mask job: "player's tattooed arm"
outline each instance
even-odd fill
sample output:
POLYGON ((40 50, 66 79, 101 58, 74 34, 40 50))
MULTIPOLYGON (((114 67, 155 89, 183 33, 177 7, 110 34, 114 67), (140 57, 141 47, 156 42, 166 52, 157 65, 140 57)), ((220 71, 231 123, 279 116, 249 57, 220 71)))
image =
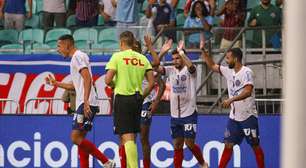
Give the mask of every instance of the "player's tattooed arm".
POLYGON ((160 50, 159 57, 160 62, 162 59, 168 52, 172 47, 173 43, 173 40, 171 39, 169 39, 166 41, 165 42, 160 50))
POLYGON ((212 71, 220 73, 220 69, 218 64, 216 64, 208 53, 205 48, 205 39, 204 39, 202 40, 201 40, 200 44, 200 48, 202 51, 202 57, 204 61, 205 61, 207 65, 212 71))
POLYGON ((164 91, 166 86, 164 81, 161 79, 161 75, 159 73, 155 78, 158 85, 158 89, 159 87, 157 95, 155 99, 151 105, 150 107, 150 111, 151 113, 155 112, 160 101, 162 96, 163 96, 164 91))
POLYGON ((57 81, 53 76, 49 74, 48 77, 45 78, 46 83, 50 85, 58 87, 69 90, 73 90, 75 89, 72 83, 65 83, 57 81))
POLYGON ((144 38, 145 44, 148 50, 151 54, 153 59, 151 63, 152 66, 155 67, 160 65, 160 61, 158 55, 155 50, 154 50, 152 41, 150 36, 149 35, 145 35, 144 38))
POLYGON ((153 72, 154 71, 150 70, 146 72, 145 76, 148 82, 148 84, 146 88, 144 89, 143 94, 143 98, 147 97, 150 93, 152 90, 154 86, 154 77, 153 72))

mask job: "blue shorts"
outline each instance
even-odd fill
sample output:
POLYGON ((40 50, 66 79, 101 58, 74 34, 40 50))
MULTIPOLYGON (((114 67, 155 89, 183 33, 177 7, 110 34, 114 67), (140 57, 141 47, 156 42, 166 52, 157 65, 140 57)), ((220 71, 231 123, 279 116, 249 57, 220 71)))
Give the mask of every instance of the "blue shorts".
POLYGON ((81 104, 74 115, 73 119, 72 128, 74 130, 89 131, 91 130, 93 121, 95 114, 99 112, 99 107, 95 106, 90 106, 91 112, 92 112, 90 117, 88 118, 87 119, 84 115, 84 104, 81 104))
POLYGON ((141 125, 146 125, 150 126, 152 121, 152 116, 150 115, 149 114, 150 109, 149 108, 152 103, 153 102, 147 102, 142 105, 141 118, 141 125))
POLYGON ((190 138, 194 139, 196 135, 197 119, 197 112, 195 112, 191 115, 183 118, 175 118, 171 117, 171 135, 173 139, 180 137, 185 138, 190 138))
POLYGON ((224 134, 224 142, 232 143, 240 145, 244 137, 246 137, 247 143, 251 145, 251 146, 259 144, 259 136, 258 121, 257 117, 256 117, 252 115, 247 120, 243 121, 237 121, 230 119, 228 121, 226 130, 224 134))

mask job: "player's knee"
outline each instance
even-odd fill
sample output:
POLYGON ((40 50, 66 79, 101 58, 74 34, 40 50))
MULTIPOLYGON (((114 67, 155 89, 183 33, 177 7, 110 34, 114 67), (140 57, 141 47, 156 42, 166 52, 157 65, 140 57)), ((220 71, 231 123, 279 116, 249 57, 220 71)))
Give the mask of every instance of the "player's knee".
POLYGON ((259 139, 257 138, 253 138, 249 143, 253 148, 257 148, 259 145, 259 139))
POLYGON ((184 141, 180 142, 178 142, 174 143, 174 148, 177 149, 182 149, 184 144, 184 141))
POLYGON ((73 132, 73 134, 72 132, 70 137, 73 144, 79 145, 81 143, 82 139, 82 137, 78 134, 73 132))
POLYGON ((225 148, 227 148, 232 149, 234 145, 234 143, 227 142, 223 143, 225 144, 225 148))

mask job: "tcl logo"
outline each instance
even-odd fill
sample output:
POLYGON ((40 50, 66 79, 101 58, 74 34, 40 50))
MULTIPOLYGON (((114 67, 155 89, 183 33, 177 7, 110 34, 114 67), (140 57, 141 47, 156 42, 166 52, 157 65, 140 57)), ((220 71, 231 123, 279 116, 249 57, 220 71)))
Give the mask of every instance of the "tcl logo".
POLYGON ((123 58, 123 60, 124 60, 126 65, 130 65, 130 64, 134 66, 144 66, 144 65, 141 61, 140 59, 134 58, 123 58))

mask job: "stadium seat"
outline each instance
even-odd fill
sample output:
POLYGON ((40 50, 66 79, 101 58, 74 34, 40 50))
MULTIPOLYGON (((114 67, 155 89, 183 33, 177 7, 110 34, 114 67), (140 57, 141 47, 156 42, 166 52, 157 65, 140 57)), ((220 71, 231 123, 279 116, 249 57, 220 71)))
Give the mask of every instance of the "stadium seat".
POLYGON ((88 48, 90 43, 97 43, 98 39, 97 40, 98 35, 98 31, 94 28, 82 28, 75 30, 75 32, 73 34, 74 39, 76 43, 76 45, 83 46, 81 47, 88 46, 85 48, 88 48))
POLYGON ((57 44, 56 44, 59 37, 66 34, 71 34, 71 30, 64 28, 56 28, 49 30, 46 34, 45 39, 45 43, 49 45, 52 48, 56 48, 57 44))
POLYGON ((25 27, 28 28, 38 28, 40 25, 40 20, 39 15, 35 15, 37 14, 33 15, 30 19, 26 19, 25 22, 25 27))
POLYGON ((179 0, 179 1, 176 8, 177 13, 183 13, 184 11, 184 7, 186 3, 186 0, 179 0))
POLYGON ((18 38, 21 43, 22 41, 24 45, 25 43, 26 49, 29 45, 29 47, 35 43, 43 43, 44 41, 44 31, 41 29, 28 29, 21 31, 19 34, 19 38, 18 38))
POLYGON ((116 33, 116 29, 114 28, 107 28, 102 30, 101 30, 99 34, 98 41, 100 44, 103 41, 118 41, 118 38, 116 33))
POLYGON ((111 41, 104 41, 98 44, 94 44, 92 45, 92 49, 95 50, 91 53, 94 54, 111 54, 115 51, 113 50, 117 50, 119 49, 119 45, 117 41, 113 41, 109 40, 111 41))
POLYGON ((43 0, 35 0, 36 2, 36 13, 42 13, 43 11, 43 0))
POLYGON ((20 44, 15 43, 13 44, 8 44, 1 46, 1 49, 11 49, 11 51, 1 51, 1 54, 22 54, 23 52, 23 46, 20 44))
POLYGON ((0 30, 0 46, 7 44, 17 43, 18 41, 18 34, 19 34, 17 30, 13 29, 8 29, 4 30, 0 30))
POLYGON ((183 27, 186 19, 185 15, 182 13, 181 13, 177 15, 176 20, 177 27, 183 27))
POLYGON ((71 15, 67 18, 66 23, 66 27, 70 27, 68 28, 76 26, 75 15, 71 15))
POLYGON ((98 17, 98 24, 96 25, 100 26, 103 26, 104 24, 104 17, 100 15, 98 17))
POLYGON ((35 54, 39 54, 37 53, 41 54, 45 54, 50 53, 49 50, 51 49, 49 45, 40 43, 34 43, 32 47, 33 51, 32 52, 29 50, 31 50, 30 46, 26 47, 26 51, 28 54, 28 52, 35 54))

